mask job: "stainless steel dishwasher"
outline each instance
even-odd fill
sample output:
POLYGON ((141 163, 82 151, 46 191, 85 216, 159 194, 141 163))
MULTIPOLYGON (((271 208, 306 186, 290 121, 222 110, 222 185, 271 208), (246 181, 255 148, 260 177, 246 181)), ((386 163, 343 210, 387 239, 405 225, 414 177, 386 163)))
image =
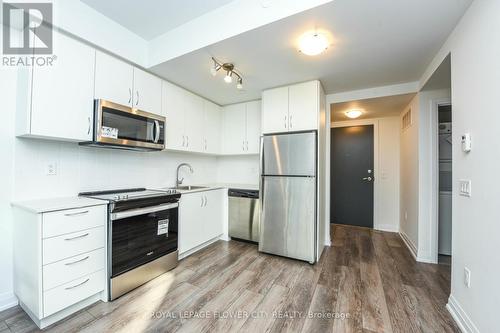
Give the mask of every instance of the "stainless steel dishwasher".
POLYGON ((229 189, 228 195, 229 197, 229 236, 232 238, 254 242, 259 242, 260 225, 259 190, 233 189, 229 189))

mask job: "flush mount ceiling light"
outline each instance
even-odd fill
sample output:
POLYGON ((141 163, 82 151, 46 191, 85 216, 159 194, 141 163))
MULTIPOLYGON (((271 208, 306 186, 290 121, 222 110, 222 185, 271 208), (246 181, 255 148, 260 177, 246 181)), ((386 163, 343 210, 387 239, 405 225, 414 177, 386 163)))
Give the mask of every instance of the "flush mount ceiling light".
POLYGON ((323 52, 328 48, 330 44, 328 39, 326 35, 320 32, 315 31, 313 32, 308 32, 302 35, 299 40, 299 52, 303 53, 310 56, 314 56, 319 54, 323 52))
POLYGON ((355 119, 359 117, 363 114, 363 111, 359 109, 355 109, 345 112, 345 113, 348 118, 355 119))
POLYGON ((232 82, 233 78, 233 74, 237 79, 237 83, 236 88, 240 90, 243 89, 243 84, 242 75, 237 72, 236 71, 234 65, 231 63, 222 63, 218 61, 214 58, 212 56, 213 66, 211 69, 211 72, 212 76, 216 76, 218 71, 222 69, 226 74, 224 78, 224 82, 228 83, 228 84, 232 82))

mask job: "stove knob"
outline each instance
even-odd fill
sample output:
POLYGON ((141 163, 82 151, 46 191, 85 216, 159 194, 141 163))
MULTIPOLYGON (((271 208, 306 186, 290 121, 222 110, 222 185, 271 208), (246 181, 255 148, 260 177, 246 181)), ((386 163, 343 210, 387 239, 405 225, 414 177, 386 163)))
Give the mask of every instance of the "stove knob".
POLYGON ((123 199, 128 199, 129 195, 128 197, 128 194, 124 194, 126 195, 123 195, 123 199))

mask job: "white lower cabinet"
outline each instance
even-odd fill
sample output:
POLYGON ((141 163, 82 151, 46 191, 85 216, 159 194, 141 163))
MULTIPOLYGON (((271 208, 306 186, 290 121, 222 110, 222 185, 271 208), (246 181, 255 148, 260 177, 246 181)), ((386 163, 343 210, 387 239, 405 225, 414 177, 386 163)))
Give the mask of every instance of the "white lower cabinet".
POLYGON ((107 300, 106 259, 106 239, 107 205, 98 205, 66 209, 53 212, 35 211, 15 205, 14 214, 16 223, 14 229, 14 291, 20 302, 21 307, 25 310, 39 327, 43 328, 65 317, 98 300, 107 300))
POLYGON ((189 193, 182 194, 180 201, 179 212, 179 255, 187 254, 198 249, 204 244, 222 235, 223 231, 223 201, 225 190, 220 189, 189 193))

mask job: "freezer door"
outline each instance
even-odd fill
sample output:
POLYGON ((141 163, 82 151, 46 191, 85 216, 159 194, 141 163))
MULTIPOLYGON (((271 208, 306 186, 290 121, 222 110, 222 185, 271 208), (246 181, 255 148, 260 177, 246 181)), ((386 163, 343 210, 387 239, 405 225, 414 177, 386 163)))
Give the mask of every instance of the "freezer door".
POLYGON ((261 227, 259 246, 259 251, 307 261, 311 263, 315 262, 315 234, 316 216, 315 212, 316 202, 316 179, 312 177, 295 177, 267 176, 262 178, 262 190, 261 194, 262 204, 261 227))
POLYGON ((304 176, 316 176, 316 132, 312 132, 308 132, 273 135, 267 135, 262 138, 262 175, 281 175, 304 176))

